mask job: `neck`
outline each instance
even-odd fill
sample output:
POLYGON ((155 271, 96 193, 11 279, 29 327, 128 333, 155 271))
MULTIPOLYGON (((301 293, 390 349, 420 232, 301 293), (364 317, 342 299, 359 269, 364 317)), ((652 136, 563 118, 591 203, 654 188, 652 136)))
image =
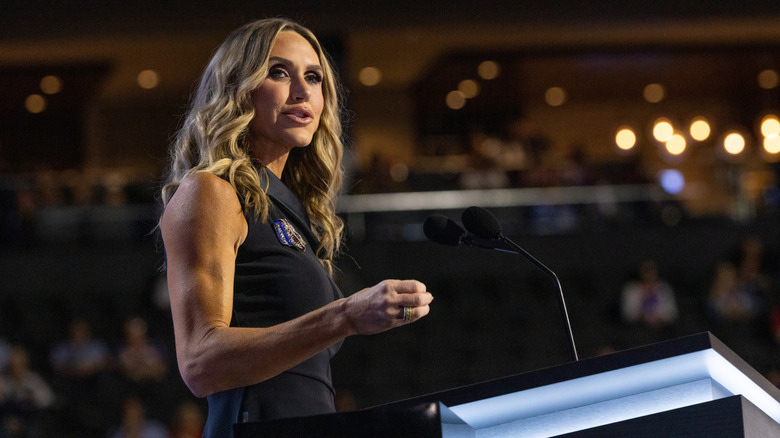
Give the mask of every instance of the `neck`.
POLYGON ((282 179, 282 174, 285 164, 287 164, 287 159, 290 155, 290 147, 285 147, 276 143, 268 142, 258 139, 252 142, 252 155, 277 177, 277 178, 282 179))
POLYGON ((281 179, 282 174, 287 160, 289 156, 289 150, 280 151, 270 150, 266 148, 256 146, 254 155, 258 160, 278 178, 281 179))
POLYGON ((282 174, 286 161, 287 156, 284 156, 284 160, 276 160, 266 164, 265 165, 275 176, 281 180, 282 174))

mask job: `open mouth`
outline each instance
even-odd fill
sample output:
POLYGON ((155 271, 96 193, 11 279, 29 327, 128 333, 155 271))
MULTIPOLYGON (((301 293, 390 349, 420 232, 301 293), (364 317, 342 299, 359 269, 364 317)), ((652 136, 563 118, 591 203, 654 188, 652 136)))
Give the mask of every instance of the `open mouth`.
POLYGON ((310 110, 303 108, 297 108, 290 110, 286 111, 282 114, 284 114, 298 120, 303 121, 309 121, 313 119, 314 115, 310 110))

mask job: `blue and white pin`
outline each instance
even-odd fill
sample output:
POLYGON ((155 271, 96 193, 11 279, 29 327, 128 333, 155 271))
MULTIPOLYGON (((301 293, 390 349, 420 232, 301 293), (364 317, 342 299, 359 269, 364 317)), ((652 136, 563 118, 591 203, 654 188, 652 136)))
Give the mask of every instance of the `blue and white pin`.
POLYGON ((304 239, 286 219, 281 219, 274 222, 274 226, 278 239, 282 244, 290 247, 294 247, 301 251, 305 251, 306 247, 306 243, 304 239))

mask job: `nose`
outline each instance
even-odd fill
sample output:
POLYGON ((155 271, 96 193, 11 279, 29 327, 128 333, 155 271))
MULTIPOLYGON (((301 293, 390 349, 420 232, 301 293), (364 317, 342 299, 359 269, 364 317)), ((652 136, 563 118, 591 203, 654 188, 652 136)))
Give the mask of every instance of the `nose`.
POLYGON ((291 97, 297 102, 308 101, 311 95, 310 85, 306 82, 305 78, 300 78, 294 82, 291 88, 291 97))

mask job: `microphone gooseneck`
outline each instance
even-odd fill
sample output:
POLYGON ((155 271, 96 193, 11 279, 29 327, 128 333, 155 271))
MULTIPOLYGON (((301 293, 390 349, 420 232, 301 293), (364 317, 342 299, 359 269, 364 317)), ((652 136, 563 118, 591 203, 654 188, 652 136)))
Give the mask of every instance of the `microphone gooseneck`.
POLYGON ((555 273, 525 250, 502 234, 500 224, 493 214, 482 208, 474 206, 467 208, 463 213, 461 219, 468 232, 480 238, 503 243, 506 247, 502 249, 501 245, 494 245, 493 249, 513 252, 522 255, 554 280, 558 291, 558 300, 560 311, 566 327, 570 353, 573 361, 578 361, 578 357, 562 288, 560 281, 555 273))
POLYGON ((578 362, 577 348, 574 344, 574 335, 571 330, 571 323, 569 320, 569 313, 566 309, 566 301, 563 297, 563 289, 557 275, 549 268, 525 250, 505 236, 501 232, 501 226, 496 218, 493 214, 481 207, 469 207, 463 213, 461 220, 468 231, 481 237, 486 238, 498 239, 508 246, 514 252, 523 256, 552 278, 558 290, 558 306, 560 309, 563 320, 566 325, 566 332, 569 342, 569 351, 573 360, 578 362))

